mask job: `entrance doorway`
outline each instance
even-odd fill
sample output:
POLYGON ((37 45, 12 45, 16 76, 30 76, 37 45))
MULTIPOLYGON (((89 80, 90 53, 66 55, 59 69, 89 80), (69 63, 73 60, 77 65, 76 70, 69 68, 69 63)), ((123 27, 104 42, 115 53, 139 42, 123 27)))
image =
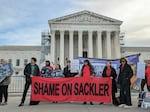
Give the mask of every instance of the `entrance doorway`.
POLYGON ((83 57, 86 58, 87 58, 88 54, 88 52, 87 51, 83 51, 83 57))

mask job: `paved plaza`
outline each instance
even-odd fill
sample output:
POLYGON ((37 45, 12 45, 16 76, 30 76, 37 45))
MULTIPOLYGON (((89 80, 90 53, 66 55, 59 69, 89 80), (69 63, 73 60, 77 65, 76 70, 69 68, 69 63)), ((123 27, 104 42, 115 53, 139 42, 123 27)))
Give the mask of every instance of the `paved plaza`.
POLYGON ((24 106, 22 107, 18 107, 18 105, 20 102, 21 97, 16 97, 12 96, 8 98, 10 99, 9 100, 8 105, 4 106, 0 106, 0 112, 150 112, 150 110, 147 110, 141 109, 137 107, 137 97, 135 96, 132 97, 133 103, 133 108, 129 109, 127 109, 116 107, 110 104, 106 104, 100 105, 97 103, 96 103, 93 105, 88 105, 90 104, 84 105, 81 103, 63 103, 53 104, 55 103, 42 102, 38 105, 34 106, 29 106, 28 104, 29 100, 29 96, 27 99, 24 106))

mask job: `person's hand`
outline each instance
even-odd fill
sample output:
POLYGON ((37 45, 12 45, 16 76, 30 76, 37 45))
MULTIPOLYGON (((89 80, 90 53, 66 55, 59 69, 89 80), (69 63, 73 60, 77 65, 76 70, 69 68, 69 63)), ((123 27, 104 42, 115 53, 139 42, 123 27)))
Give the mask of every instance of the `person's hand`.
POLYGON ((111 77, 109 78, 113 79, 113 77, 111 77))
POLYGON ((89 76, 92 78, 94 78, 94 76, 89 76))
POLYGON ((79 70, 76 70, 77 73, 79 73, 79 70))
POLYGON ((75 77, 82 77, 79 75, 75 75, 75 77))
POLYGON ((32 78, 33 76, 31 73, 30 77, 32 78))

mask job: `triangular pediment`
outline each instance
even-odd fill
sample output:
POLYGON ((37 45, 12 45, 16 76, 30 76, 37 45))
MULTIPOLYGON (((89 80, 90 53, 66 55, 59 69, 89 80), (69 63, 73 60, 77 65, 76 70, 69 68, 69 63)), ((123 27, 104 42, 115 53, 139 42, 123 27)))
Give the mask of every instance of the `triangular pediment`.
POLYGON ((50 20, 49 21, 50 24, 55 23, 73 23, 77 24, 80 23, 78 24, 87 23, 95 23, 100 24, 98 23, 103 24, 110 24, 108 23, 113 24, 120 24, 121 26, 122 22, 123 21, 121 21, 108 17, 98 14, 88 11, 83 11, 79 12, 65 16, 57 18, 50 20))

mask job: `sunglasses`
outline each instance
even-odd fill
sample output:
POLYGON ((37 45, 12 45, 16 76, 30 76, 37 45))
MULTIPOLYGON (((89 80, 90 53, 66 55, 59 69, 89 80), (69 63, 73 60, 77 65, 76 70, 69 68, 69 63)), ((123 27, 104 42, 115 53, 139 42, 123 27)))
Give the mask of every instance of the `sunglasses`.
POLYGON ((126 61, 121 61, 121 64, 123 62, 124 63, 126 61))

